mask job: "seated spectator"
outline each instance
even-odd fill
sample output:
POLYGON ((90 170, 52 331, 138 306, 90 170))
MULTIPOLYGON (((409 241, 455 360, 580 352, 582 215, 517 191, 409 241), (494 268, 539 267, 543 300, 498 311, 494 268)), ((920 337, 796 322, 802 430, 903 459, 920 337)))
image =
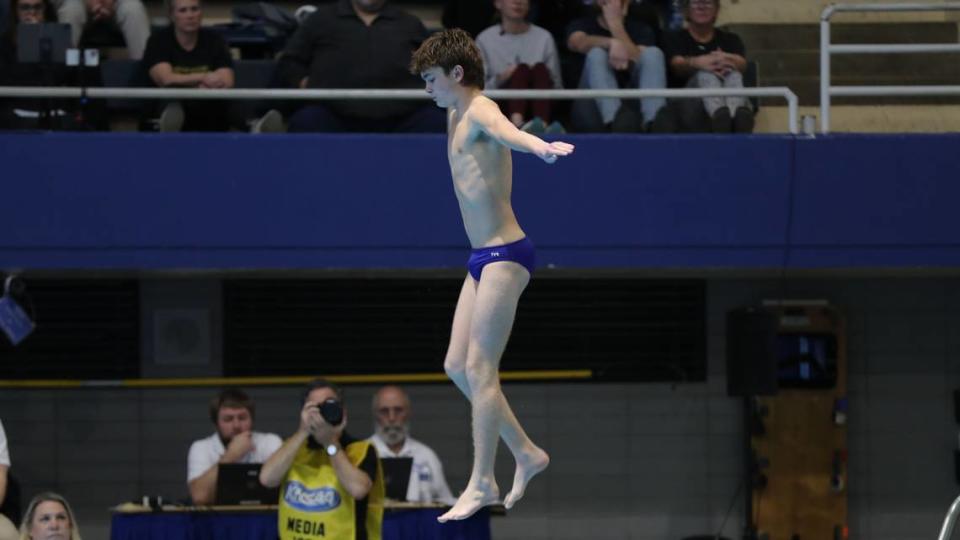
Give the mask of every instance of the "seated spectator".
MULTIPOLYGON (((484 60, 486 88, 543 89, 562 88, 560 68, 555 42, 548 31, 527 21, 530 4, 529 0, 494 0, 494 4, 500 15, 501 22, 482 31, 476 40, 484 60)), ((516 126, 533 133, 545 132, 549 126, 551 132, 564 132, 563 128, 557 123, 551 124, 551 102, 547 100, 507 100, 506 109, 507 116, 516 126)))
POLYGON ((46 492, 37 495, 30 501, 20 527, 20 540, 39 540, 58 539, 81 540, 78 526, 76 522, 75 515, 66 499, 61 495, 51 492, 46 492))
POLYGON ((238 389, 227 389, 211 400, 209 408, 210 419, 216 427, 216 432, 210 436, 193 442, 189 450, 188 459, 188 485, 192 501, 199 506, 213 504, 215 498, 219 463, 262 463, 281 446, 282 441, 277 434, 254 432, 253 425, 255 414, 255 406, 253 400, 245 393, 238 389))
MULTIPOLYGON (((655 34, 651 28, 627 16, 630 3, 626 0, 596 0, 594 13, 572 21, 567 30, 567 45, 570 50, 583 55, 584 60, 579 87, 586 89, 607 89, 626 88, 659 89, 666 87, 666 69, 662 51, 655 46, 655 34)), ((666 117, 657 115, 666 103, 665 98, 645 98, 640 100, 642 123, 634 109, 617 98, 599 98, 592 100, 576 100, 572 105, 571 116, 574 128, 584 131, 632 132, 641 127, 646 131, 667 131, 666 117)))
POLYGON ((384 490, 382 473, 375 448, 370 442, 354 439, 345 432, 348 416, 340 389, 325 380, 314 380, 306 387, 299 416, 299 429, 264 463, 260 476, 261 483, 268 487, 281 486, 278 514, 279 536, 281 540, 301 539, 307 536, 312 538, 379 539, 382 527, 384 490), (331 408, 340 411, 340 418, 336 419, 331 408))
POLYGON ((60 3, 57 6, 60 21, 71 24, 74 46, 79 45, 83 33, 89 21, 116 25, 124 36, 129 58, 134 59, 141 59, 144 53, 147 41, 150 34, 150 22, 142 0, 54 0, 60 3))
MULTIPOLYGON (((426 29, 418 18, 395 7, 385 0, 339 0, 336 4, 322 5, 307 18, 291 38, 279 61, 278 69, 283 82, 294 88, 394 88, 421 89, 423 81, 409 72, 408 67, 413 52, 426 37, 426 29)), ((344 100, 304 106, 289 118, 288 132, 344 132, 443 132, 446 126, 446 115, 432 103, 420 100, 344 100)))
MULTIPOLYGON (((61 63, 21 63, 18 58, 17 41, 19 25, 57 23, 56 12, 49 0, 10 0, 10 14, 6 32, 0 38, 0 86, 77 86, 82 75, 85 86, 96 86, 100 84, 99 69, 91 68, 68 68, 61 63)), ((86 115, 78 115, 81 111, 76 100, 25 98, 0 98, 0 128, 15 129, 81 129, 95 126, 104 127, 105 119, 102 113, 102 103, 93 102, 85 109, 86 115)))
POLYGON ((376 424, 376 432, 370 439, 381 458, 393 458, 408 457, 413 459, 406 500, 420 502, 441 502, 452 505, 455 501, 446 481, 442 465, 437 455, 431 448, 409 436, 409 420, 411 416, 411 404, 408 395, 399 387, 390 385, 380 388, 374 396, 372 404, 373 413, 376 424))
MULTIPOLYGON (((743 74, 747 67, 744 44, 737 34, 726 32, 715 27, 719 9, 719 0, 683 0, 684 13, 688 23, 688 28, 667 33, 665 37, 665 48, 670 64, 671 73, 680 86, 695 88, 743 88, 743 74)), ((697 131, 695 126, 709 123, 714 133, 751 133, 754 126, 754 117, 750 103, 745 97, 709 97, 701 99, 690 99, 676 100, 681 128, 687 131, 697 131), (708 123, 700 119, 707 116, 708 123)))
MULTIPOLYGON (((199 0, 167 0, 171 25, 150 36, 142 62, 151 82, 156 86, 164 88, 173 87, 223 89, 233 87, 235 78, 232 59, 227 44, 216 32, 202 27, 202 9, 199 0)), ((160 131, 227 131, 230 125, 228 104, 223 101, 189 100, 166 104, 161 119, 160 131)), ((146 106, 151 110, 156 109, 156 104, 148 102, 146 106)))
MULTIPOLYGON (((2 507, 6 497, 8 476, 8 471, 11 465, 6 436, 3 426, 2 421, 0 421, 0 507, 2 507)), ((17 530, 7 516, 0 514, 0 540, 17 540, 17 530)))

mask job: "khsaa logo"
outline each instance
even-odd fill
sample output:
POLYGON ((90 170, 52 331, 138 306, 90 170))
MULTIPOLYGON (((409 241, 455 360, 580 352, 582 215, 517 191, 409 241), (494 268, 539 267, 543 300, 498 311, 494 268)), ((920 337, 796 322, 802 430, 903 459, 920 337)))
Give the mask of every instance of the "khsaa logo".
POLYGON ((284 496, 285 502, 294 508, 302 511, 315 512, 323 512, 332 510, 339 506, 341 502, 340 496, 336 490, 329 487, 325 487, 314 489, 309 489, 302 484, 294 481, 288 484, 284 496))

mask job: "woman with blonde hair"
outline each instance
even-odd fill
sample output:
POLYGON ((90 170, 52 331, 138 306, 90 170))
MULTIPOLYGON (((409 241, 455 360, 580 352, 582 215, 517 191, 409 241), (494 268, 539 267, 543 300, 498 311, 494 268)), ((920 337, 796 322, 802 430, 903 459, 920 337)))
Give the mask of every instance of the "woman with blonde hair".
POLYGON ((73 511, 64 497, 52 492, 46 492, 37 495, 30 501, 20 527, 20 540, 82 540, 76 522, 73 511))

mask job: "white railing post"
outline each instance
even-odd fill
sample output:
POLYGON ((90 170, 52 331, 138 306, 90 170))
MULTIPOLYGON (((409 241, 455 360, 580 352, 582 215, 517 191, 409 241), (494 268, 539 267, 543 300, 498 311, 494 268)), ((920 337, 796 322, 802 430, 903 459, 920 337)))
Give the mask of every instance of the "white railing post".
POLYGON ((831 98, 830 94, 831 74, 831 64, 830 53, 831 39, 830 20, 835 6, 831 4, 824 9, 821 15, 820 32, 820 113, 821 133, 825 134, 829 133, 830 127, 830 112, 831 98))
POLYGON ((831 54, 891 54, 926 52, 960 52, 960 44, 935 44, 931 43, 911 44, 873 44, 833 45, 831 41, 830 19, 837 12, 909 12, 960 11, 960 2, 944 2, 942 3, 840 4, 831 4, 825 7, 821 14, 820 65, 820 99, 821 133, 829 133, 830 126, 831 97, 836 95, 851 96, 908 95, 960 95, 959 86, 898 86, 894 87, 876 86, 861 86, 835 87, 831 85, 831 54))

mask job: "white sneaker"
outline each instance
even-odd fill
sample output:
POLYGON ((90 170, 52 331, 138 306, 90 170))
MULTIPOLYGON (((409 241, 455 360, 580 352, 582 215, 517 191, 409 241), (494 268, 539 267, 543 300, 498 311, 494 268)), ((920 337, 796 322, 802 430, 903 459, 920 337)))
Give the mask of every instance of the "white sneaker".
POLYGON ((528 133, 535 134, 542 134, 546 130, 546 126, 543 121, 540 117, 534 117, 533 119, 527 122, 520 127, 520 130, 528 133))
POLYGON ((562 124, 556 121, 554 121, 548 125, 545 131, 546 134, 565 134, 566 130, 562 124))
POLYGON ((271 109, 260 118, 255 121, 251 127, 250 133, 282 133, 286 131, 283 122, 283 118, 279 111, 271 109))
POLYGON ((182 129, 184 121, 184 114, 183 109, 179 102, 174 102, 166 105, 163 110, 158 121, 158 131, 163 132, 178 132, 182 129))

